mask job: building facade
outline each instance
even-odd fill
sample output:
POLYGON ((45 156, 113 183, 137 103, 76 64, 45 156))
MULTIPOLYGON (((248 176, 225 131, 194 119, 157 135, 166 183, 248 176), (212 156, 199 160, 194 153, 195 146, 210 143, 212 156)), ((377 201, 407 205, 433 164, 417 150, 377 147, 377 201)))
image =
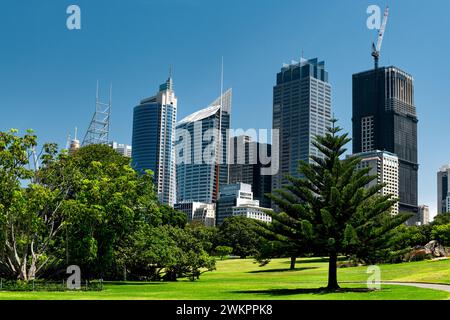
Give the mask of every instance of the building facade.
POLYGON ((176 144, 175 142, 177 162, 176 166, 177 180, 177 202, 197 202, 212 203, 216 202, 221 185, 228 184, 228 152, 231 106, 232 90, 229 89, 206 108, 194 113, 179 121, 176 127, 177 131, 176 144))
POLYGON ((109 143, 109 146, 118 153, 126 157, 131 158, 132 154, 132 148, 130 145, 124 144, 120 144, 114 141, 109 143))
POLYGON ((357 153, 378 150, 384 150, 396 154, 399 160, 399 211, 417 214, 418 210, 418 173, 417 138, 417 125, 418 121, 414 101, 414 89, 412 76, 394 66, 371 70, 353 75, 353 114, 352 118, 353 136, 353 153, 357 153))
POLYGON ((240 136, 232 137, 230 140, 229 184, 232 184, 241 182, 252 185, 253 195, 254 199, 259 200, 261 207, 270 208, 271 206, 271 200, 264 194, 271 193, 272 176, 270 175, 262 174, 262 168, 270 167, 270 163, 265 163, 267 162, 261 158, 261 153, 265 159, 269 159, 271 156, 271 145, 252 141, 251 137, 247 135, 242 135, 240 136))
POLYGON ((175 204, 174 208, 185 213, 187 217, 188 222, 199 222, 208 227, 212 227, 215 226, 215 216, 216 218, 215 209, 215 204, 210 203, 192 202, 186 202, 180 203, 175 204))
POLYGON ((245 216, 249 218, 256 219, 261 221, 270 222, 271 218, 263 211, 267 208, 261 208, 259 205, 259 201, 253 199, 252 187, 251 185, 239 182, 241 183, 230 184, 222 186, 216 208, 216 219, 217 225, 221 225, 226 218, 236 215, 245 216))
POLYGON ((284 65, 279 73, 273 91, 273 129, 278 129, 280 138, 279 155, 279 172, 272 177, 272 189, 277 189, 287 182, 286 175, 299 176, 298 165, 299 160, 310 162, 310 156, 323 156, 312 143, 316 135, 324 135, 331 122, 332 115, 331 108, 331 86, 328 81, 328 73, 325 69, 325 63, 315 59, 307 60, 303 59, 299 62, 294 61, 288 65, 284 65))
POLYGON ((176 118, 177 112, 177 100, 173 87, 173 82, 170 77, 165 83, 161 85, 156 95, 146 99, 142 100, 140 104, 134 108, 133 120, 132 151, 132 166, 138 173, 142 174, 147 170, 153 171, 155 184, 159 200, 163 203, 173 206, 176 199, 176 182, 175 153, 174 145, 176 118))
POLYGON ((450 212, 450 182, 449 178, 450 172, 450 165, 446 165, 441 167, 437 174, 437 212, 438 214, 450 212))
POLYGON ((425 205, 419 205, 419 221, 420 225, 425 225, 430 223, 429 208, 429 206, 425 205))
MULTIPOLYGON (((392 198, 398 198, 399 194, 399 162, 398 157, 394 154, 384 151, 374 150, 376 151, 368 151, 352 155, 362 158, 357 169, 370 168, 369 175, 377 176, 377 179, 372 180, 366 187, 371 187, 378 184, 386 184, 384 188, 380 192, 381 195, 392 195, 392 198)), ((399 206, 397 202, 393 207, 391 211, 392 215, 398 214, 399 210, 399 206)))

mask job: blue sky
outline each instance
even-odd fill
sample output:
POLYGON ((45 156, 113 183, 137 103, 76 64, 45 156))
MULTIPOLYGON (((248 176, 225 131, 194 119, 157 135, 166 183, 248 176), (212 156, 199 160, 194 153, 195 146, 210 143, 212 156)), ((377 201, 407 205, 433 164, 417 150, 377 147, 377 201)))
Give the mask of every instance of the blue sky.
POLYGON ((351 132, 351 74, 372 68, 371 45, 377 33, 366 28, 368 4, 390 5, 390 16, 382 50, 381 65, 396 65, 414 76, 416 105, 419 119, 419 202, 430 206, 432 214, 436 209, 436 172, 440 166, 450 162, 450 148, 446 148, 450 110, 450 63, 449 59, 450 1, 399 0, 386 1, 344 0, 340 1, 320 0, 309 1, 295 0, 163 0, 0 0, 0 131, 15 127, 21 130, 34 128, 41 141, 54 141, 65 147, 67 135, 77 126, 82 137, 86 130, 94 109, 96 80, 100 80, 102 97, 107 98, 109 83, 113 84, 113 110, 110 135, 115 141, 131 143, 132 111, 140 99, 152 95, 167 77, 169 66, 173 65, 179 119, 206 105, 220 94, 220 59, 224 55, 225 87, 233 87, 232 128, 270 128, 272 119, 272 88, 282 63, 298 60, 303 49, 305 57, 325 60, 333 90, 333 111, 345 130, 351 132), (70 31, 66 28, 66 9, 71 3, 81 7, 82 30, 70 31))

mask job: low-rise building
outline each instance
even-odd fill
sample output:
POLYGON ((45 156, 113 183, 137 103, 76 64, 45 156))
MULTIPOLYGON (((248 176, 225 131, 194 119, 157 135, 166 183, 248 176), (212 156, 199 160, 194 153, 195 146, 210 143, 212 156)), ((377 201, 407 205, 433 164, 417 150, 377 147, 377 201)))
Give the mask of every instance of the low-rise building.
POLYGON ((215 210, 215 204, 211 203, 195 202, 184 202, 175 204, 174 208, 185 213, 187 217, 188 222, 196 221, 200 222, 206 226, 210 227, 215 226, 216 215, 215 210))
POLYGON ((235 184, 222 185, 217 204, 217 225, 221 225, 226 218, 237 215, 245 216, 249 218, 255 219, 267 222, 271 222, 271 217, 267 215, 264 211, 270 209, 259 207, 259 201, 253 199, 252 186, 244 183, 235 183, 235 184))

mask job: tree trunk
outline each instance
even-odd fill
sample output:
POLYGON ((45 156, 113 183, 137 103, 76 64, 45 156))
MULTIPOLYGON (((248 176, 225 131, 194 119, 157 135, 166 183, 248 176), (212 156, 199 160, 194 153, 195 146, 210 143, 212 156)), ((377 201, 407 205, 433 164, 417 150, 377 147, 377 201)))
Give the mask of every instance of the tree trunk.
POLYGON ((296 261, 296 257, 294 256, 293 255, 290 259, 290 270, 294 270, 295 269, 296 261))
POLYGON ((340 288, 337 281, 337 253, 335 252, 331 252, 330 254, 329 261, 328 280, 328 284, 327 289, 331 290, 335 290, 340 288))

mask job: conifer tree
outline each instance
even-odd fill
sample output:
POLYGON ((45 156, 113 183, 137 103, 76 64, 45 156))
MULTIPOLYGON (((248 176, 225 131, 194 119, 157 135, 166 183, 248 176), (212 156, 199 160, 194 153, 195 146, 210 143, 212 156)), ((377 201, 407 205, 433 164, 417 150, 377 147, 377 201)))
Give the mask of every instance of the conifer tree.
POLYGON ((324 136, 316 136, 313 144, 324 156, 311 156, 311 161, 307 162, 301 161, 299 167, 300 177, 287 176, 289 183, 269 195, 278 209, 273 212, 266 212, 272 216, 273 223, 264 226, 264 233, 274 236, 298 246, 299 250, 307 250, 317 255, 329 255, 328 290, 340 289, 337 279, 337 261, 338 255, 368 256, 376 256, 380 251, 387 250, 395 228, 407 220, 408 216, 400 214, 395 216, 390 213, 392 207, 398 200, 391 195, 382 195, 380 192, 384 186, 383 184, 367 185, 377 177, 369 175, 370 168, 358 169, 358 165, 361 159, 357 156, 342 158, 346 151, 345 146, 351 140, 347 134, 339 134, 340 130, 334 118, 331 125, 324 136))

